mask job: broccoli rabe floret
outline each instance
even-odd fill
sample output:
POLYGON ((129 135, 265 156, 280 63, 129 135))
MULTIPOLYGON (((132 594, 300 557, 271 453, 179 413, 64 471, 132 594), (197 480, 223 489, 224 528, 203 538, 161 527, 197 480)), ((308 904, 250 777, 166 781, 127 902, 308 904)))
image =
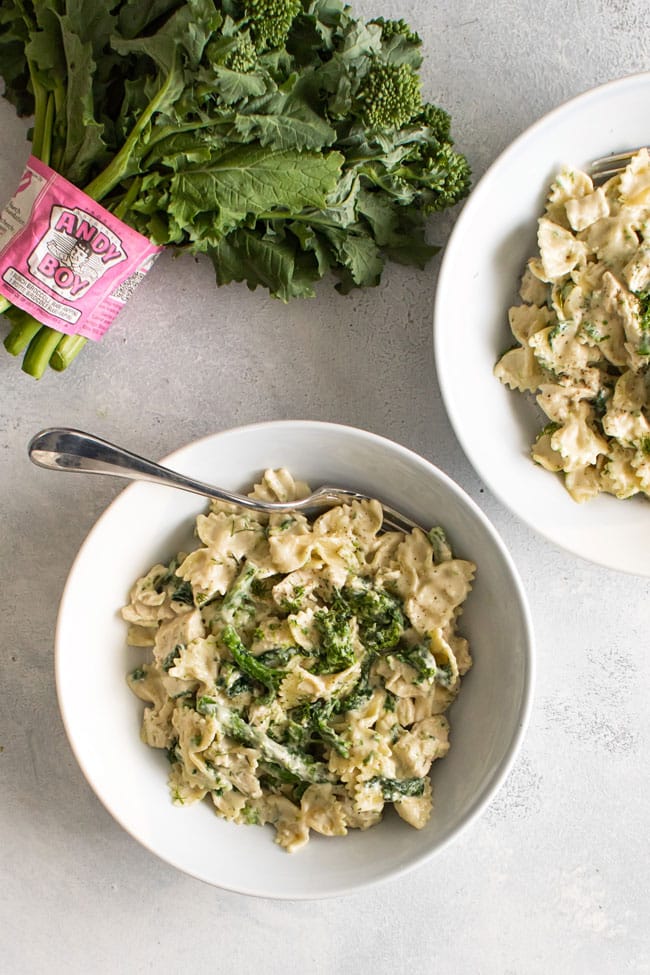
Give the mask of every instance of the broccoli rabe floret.
POLYGON ((450 144, 440 145, 435 153, 431 153, 424 161, 424 170, 426 174, 426 184, 432 195, 424 200, 424 208, 426 212, 438 211, 451 206, 458 202, 468 194, 471 184, 471 170, 465 157, 454 150, 450 144))
POLYGON ((433 136, 437 140, 441 143, 451 143, 451 116, 443 109, 433 104, 426 103, 417 119, 423 124, 430 128, 433 136))
POLYGON ((363 79, 357 96, 360 108, 360 118, 366 128, 386 130, 399 129, 413 119, 422 108, 421 93, 421 83, 418 75, 409 65, 385 63, 377 60, 363 79))
POLYGON ((421 45, 421 38, 416 32, 412 31, 409 25, 403 19, 393 20, 378 17, 369 22, 375 24, 381 27, 382 35, 382 40, 386 41, 398 35, 402 37, 410 44, 421 45))
POLYGON ((243 0, 243 8, 244 16, 248 21, 255 45, 258 50, 284 47, 293 22, 295 18, 302 8, 300 0, 243 0))
POLYGON ((248 33, 240 35, 236 47, 228 53, 225 63, 229 69, 237 72, 244 73, 251 71, 257 65, 257 51, 248 33))

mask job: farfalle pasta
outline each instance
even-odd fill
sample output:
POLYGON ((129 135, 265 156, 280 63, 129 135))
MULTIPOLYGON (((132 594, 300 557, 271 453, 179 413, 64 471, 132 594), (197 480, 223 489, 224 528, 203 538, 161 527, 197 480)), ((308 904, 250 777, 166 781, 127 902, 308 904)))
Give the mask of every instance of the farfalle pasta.
MULTIPOLYGON (((218 815, 237 824, 273 824, 278 844, 292 852, 307 843, 311 831, 333 837, 377 824, 389 803, 408 824, 420 829, 432 813, 431 764, 449 750, 449 727, 445 714, 472 662, 467 643, 455 628, 474 576, 474 563, 454 558, 441 528, 404 533, 382 530, 382 507, 376 500, 334 506, 311 522, 299 513, 263 515, 216 502, 196 520, 197 548, 153 568, 135 583, 122 613, 129 626, 128 643, 151 648, 151 659, 128 674, 130 688, 145 704, 141 736, 146 745, 165 750, 170 763, 169 784, 174 803, 182 805, 210 798, 218 815)), ((281 470, 267 472, 251 494, 258 499, 292 501, 309 494, 308 486, 281 470)))
POLYGON ((650 157, 644 148, 634 156, 624 172, 596 188, 587 173, 563 170, 553 182, 543 215, 538 222, 538 255, 528 262, 519 291, 523 303, 509 309, 509 325, 517 344, 502 356, 494 369, 496 376, 513 390, 534 394, 547 419, 532 448, 532 458, 547 470, 563 474, 565 485, 575 500, 583 502, 603 491, 624 499, 638 494, 650 498, 650 157))

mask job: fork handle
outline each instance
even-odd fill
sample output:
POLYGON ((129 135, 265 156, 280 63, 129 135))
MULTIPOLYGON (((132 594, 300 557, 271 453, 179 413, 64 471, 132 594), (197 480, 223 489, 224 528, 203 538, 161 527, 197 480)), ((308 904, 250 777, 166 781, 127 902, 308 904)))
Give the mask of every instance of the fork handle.
MULTIPOLYGON (((240 494, 229 492, 186 476, 85 432, 69 428, 48 428, 35 435, 28 445, 28 454, 34 464, 46 469, 70 472, 103 474, 171 486, 212 499, 234 503, 246 508, 259 509, 260 503, 240 494)), ((291 505, 271 505, 272 510, 290 509, 291 505)))

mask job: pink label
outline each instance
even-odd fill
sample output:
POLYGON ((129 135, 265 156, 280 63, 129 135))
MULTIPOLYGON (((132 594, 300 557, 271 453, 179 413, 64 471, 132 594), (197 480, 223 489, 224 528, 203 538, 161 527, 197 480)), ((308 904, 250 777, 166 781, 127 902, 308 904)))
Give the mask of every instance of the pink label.
POLYGON ((34 157, 30 157, 14 197, 0 214, 0 292, 14 304, 47 325, 67 334, 78 334, 94 341, 101 338, 162 249, 126 225, 72 184, 34 157))

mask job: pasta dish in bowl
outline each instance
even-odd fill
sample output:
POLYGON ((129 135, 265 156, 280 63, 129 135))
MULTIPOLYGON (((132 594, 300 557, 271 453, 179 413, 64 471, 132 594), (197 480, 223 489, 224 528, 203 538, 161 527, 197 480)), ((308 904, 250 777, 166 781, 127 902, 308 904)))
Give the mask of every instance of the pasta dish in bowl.
POLYGON ((591 161, 647 143, 647 119, 650 108, 650 72, 618 79, 573 98, 533 124, 506 149, 477 183, 450 236, 438 279, 433 326, 436 370, 447 412, 459 440, 482 481, 519 518, 550 541, 573 554, 605 567, 650 577, 650 507, 648 503, 648 398, 647 285, 644 281, 648 166, 642 157, 606 187, 593 186, 587 174, 591 161), (511 385, 525 394, 512 394, 511 385))
POLYGON ((56 640, 57 689, 64 722, 74 753, 96 794, 127 831, 158 856, 191 875, 227 889, 270 897, 311 898, 344 893, 402 873, 442 849, 483 810, 504 779, 520 744, 529 712, 533 677, 532 634, 526 600, 515 567, 494 529, 473 502, 444 474, 406 448, 366 432, 323 422, 287 421, 229 430, 189 445, 167 459, 177 470, 239 490, 255 490, 270 498, 300 495, 311 485, 333 479, 403 510, 425 529, 410 536, 381 529, 381 507, 371 500, 332 508, 310 523, 301 516, 253 516, 156 485, 136 484, 121 492, 88 536, 71 571, 61 605, 56 640))

